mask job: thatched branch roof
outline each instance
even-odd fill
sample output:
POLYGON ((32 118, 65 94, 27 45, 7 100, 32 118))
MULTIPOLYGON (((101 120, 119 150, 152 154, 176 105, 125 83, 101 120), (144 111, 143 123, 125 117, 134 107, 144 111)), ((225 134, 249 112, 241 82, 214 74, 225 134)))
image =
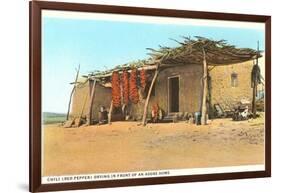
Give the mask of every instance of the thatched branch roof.
POLYGON ((256 58, 256 56, 261 57, 260 52, 259 53, 255 50, 247 48, 237 48, 233 45, 229 45, 226 40, 221 40, 217 41, 202 37, 196 36, 195 39, 188 37, 183 37, 185 41, 181 42, 175 40, 180 46, 174 48, 166 47, 160 47, 160 49, 156 50, 149 48, 147 49, 152 52, 148 54, 151 55, 154 60, 161 60, 165 65, 161 66, 167 66, 183 64, 202 64, 203 56, 202 51, 205 50, 207 63, 212 66, 219 65, 226 65, 244 62, 256 58))
POLYGON ((203 48, 206 54, 206 58, 208 65, 213 66, 222 65, 226 65, 244 62, 254 59, 257 57, 261 57, 261 52, 252 49, 246 48, 238 48, 233 45, 228 44, 226 40, 220 40, 218 41, 202 37, 196 36, 193 39, 189 37, 184 37, 182 42, 175 40, 179 45, 178 47, 173 47, 159 46, 159 49, 146 48, 149 52, 150 57, 146 60, 140 60, 121 65, 119 65, 112 69, 104 71, 96 71, 88 75, 89 78, 94 78, 103 79, 111 76, 112 72, 115 71, 132 70, 130 69, 136 68, 140 69, 143 68, 149 70, 154 70, 157 62, 161 62, 160 68, 164 68, 182 65, 195 64, 202 65, 203 55, 203 48))

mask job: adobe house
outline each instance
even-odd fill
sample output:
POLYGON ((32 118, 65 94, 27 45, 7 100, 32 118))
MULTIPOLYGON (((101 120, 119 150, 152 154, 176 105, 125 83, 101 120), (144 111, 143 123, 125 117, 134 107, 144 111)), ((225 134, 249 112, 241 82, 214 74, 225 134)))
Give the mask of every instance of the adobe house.
POLYGON ((130 72, 131 69, 145 70, 147 74, 147 87, 143 93, 140 92, 140 99, 138 103, 129 105, 130 115, 137 120, 142 120, 144 126, 149 118, 153 103, 158 103, 159 107, 164 111, 166 116, 181 113, 188 113, 201 112, 202 116, 202 124, 206 123, 207 115, 211 113, 211 107, 218 102, 224 108, 229 108, 240 100, 252 100, 253 90, 251 87, 251 73, 253 66, 261 55, 259 51, 246 48, 238 48, 227 44, 224 40, 216 41, 201 37, 197 37, 193 39, 185 37, 184 42, 178 42, 181 46, 173 48, 162 47, 158 50, 150 49, 150 59, 125 64, 104 72, 96 72, 86 76, 85 82, 78 84, 74 93, 71 114, 73 116, 85 116, 89 122, 97 118, 100 106, 104 106, 110 111, 109 114, 115 114, 112 110, 111 87, 111 80, 112 72, 117 71, 120 75, 125 70, 130 72))

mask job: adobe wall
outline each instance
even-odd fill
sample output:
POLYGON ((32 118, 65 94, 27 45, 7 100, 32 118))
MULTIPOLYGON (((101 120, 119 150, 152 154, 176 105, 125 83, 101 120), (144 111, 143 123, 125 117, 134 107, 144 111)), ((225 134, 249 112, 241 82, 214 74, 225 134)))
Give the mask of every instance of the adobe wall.
POLYGON ((248 61, 246 62, 224 66, 217 66, 209 72, 211 79, 211 86, 210 90, 211 94, 211 101, 212 105, 218 103, 226 110, 230 109, 238 102, 242 100, 246 100, 251 102, 252 98, 251 77, 251 73, 253 65, 253 61, 248 61), (237 79, 238 83, 236 87, 233 87, 231 83, 231 76, 232 72, 237 74, 237 79))
POLYGON ((87 82, 79 84, 76 87, 76 89, 73 94, 71 107, 71 111, 70 116, 73 117, 79 117, 80 115, 84 116, 87 114, 89 106, 89 91, 90 93, 89 81, 85 81, 87 82), (83 108, 84 105, 84 110, 83 108))
MULTIPOLYGON (((71 116, 74 117, 79 117, 80 115, 88 117, 89 108, 90 104, 90 95, 93 84, 92 82, 87 81, 87 82, 83 84, 79 84, 76 88, 76 90, 73 95, 72 103, 71 116), (84 109, 83 111, 83 107, 84 105, 84 109)), ((111 90, 110 88, 106 88, 102 86, 97 83, 96 86, 94 102, 92 111, 93 115, 93 118, 97 120, 98 116, 98 112, 100 108, 100 106, 104 106, 108 109, 109 109, 111 100, 111 90)))

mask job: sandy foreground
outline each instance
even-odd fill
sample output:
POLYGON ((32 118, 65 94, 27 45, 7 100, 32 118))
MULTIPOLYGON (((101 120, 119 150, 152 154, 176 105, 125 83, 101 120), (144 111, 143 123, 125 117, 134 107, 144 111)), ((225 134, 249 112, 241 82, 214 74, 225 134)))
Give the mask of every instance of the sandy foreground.
POLYGON ((255 164, 264 164, 264 116, 254 120, 235 122, 230 119, 218 119, 211 121, 207 126, 201 126, 191 125, 186 122, 149 124, 145 127, 141 126, 136 122, 115 122, 111 125, 87 126, 76 128, 66 128, 56 125, 44 125, 43 170, 43 176, 85 174, 109 172, 124 172, 149 170, 172 169, 195 168, 244 165, 255 164))

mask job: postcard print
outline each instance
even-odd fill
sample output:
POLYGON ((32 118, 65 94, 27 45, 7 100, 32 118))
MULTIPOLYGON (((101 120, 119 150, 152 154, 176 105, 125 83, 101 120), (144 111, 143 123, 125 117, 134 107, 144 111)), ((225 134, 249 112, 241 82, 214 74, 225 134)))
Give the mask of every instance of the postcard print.
POLYGON ((265 91, 265 25, 261 23, 195 19, 109 14, 43 10, 42 17, 42 184, 154 177, 249 171, 263 171, 265 167, 265 115, 264 111, 265 91))

